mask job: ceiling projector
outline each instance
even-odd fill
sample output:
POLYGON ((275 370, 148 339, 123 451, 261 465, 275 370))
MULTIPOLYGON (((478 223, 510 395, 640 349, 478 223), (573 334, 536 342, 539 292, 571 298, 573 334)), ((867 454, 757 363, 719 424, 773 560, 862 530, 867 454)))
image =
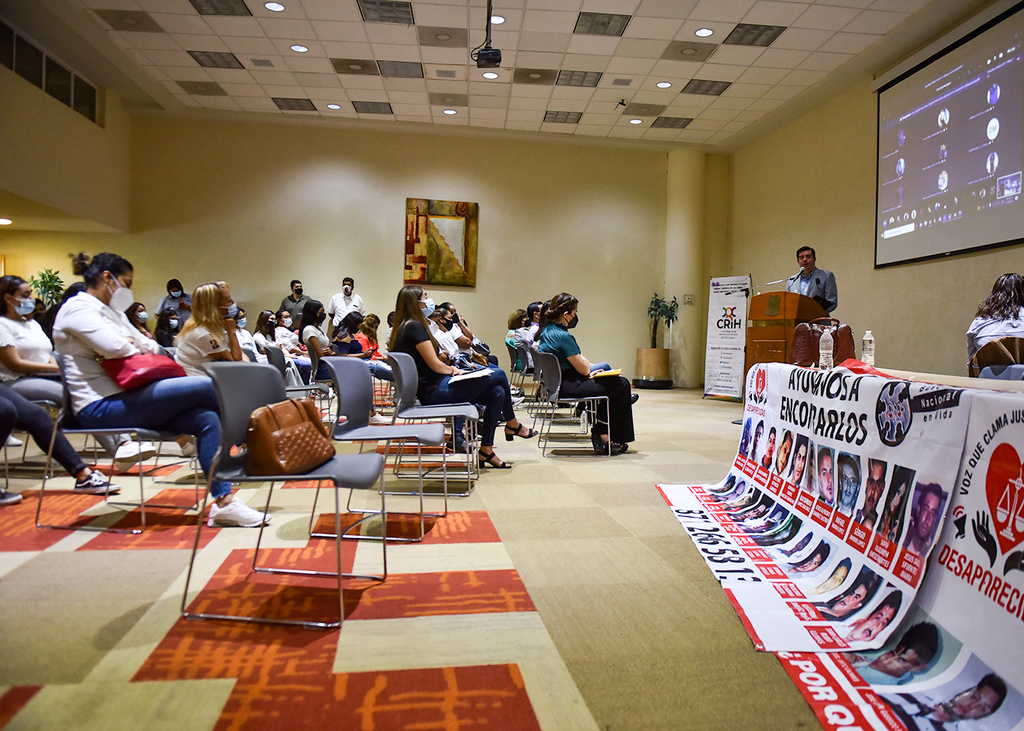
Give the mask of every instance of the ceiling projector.
POLYGON ((496 68, 500 66, 501 60, 501 50, 487 47, 478 50, 476 57, 477 68, 496 68))

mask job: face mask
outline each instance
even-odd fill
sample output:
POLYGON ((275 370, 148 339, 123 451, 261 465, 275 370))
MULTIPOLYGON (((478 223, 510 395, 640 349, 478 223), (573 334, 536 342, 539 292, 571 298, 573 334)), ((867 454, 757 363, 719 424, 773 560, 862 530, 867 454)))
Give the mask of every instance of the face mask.
POLYGON ((176 299, 181 297, 183 293, 180 289, 176 291, 172 291, 168 293, 171 297, 176 299))
POLYGON ((25 299, 23 300, 18 300, 18 303, 15 307, 16 313, 21 316, 26 316, 32 313, 35 308, 35 303, 33 299, 25 299))
POLYGON ((425 302, 421 303, 421 308, 425 317, 428 318, 431 316, 436 308, 434 301, 430 297, 425 302))
POLYGON ((177 319, 170 319, 169 321, 169 325, 171 329, 177 329, 179 322, 177 319))
POLYGON ((319 312, 316 318, 316 320, 317 324, 321 324, 325 319, 326 316, 324 312, 319 312))
POLYGON ((238 315, 239 309, 236 303, 232 302, 227 308, 228 312, 225 316, 226 319, 236 319, 238 315))
POLYGON ((148 319, 148 312, 142 311, 137 314, 137 318, 140 323, 145 323, 148 319))
POLYGON ((245 328, 247 323, 247 318, 243 316, 242 318, 237 321, 237 324, 238 328, 245 328))
POLYGON ((297 297, 301 297, 303 293, 303 289, 302 287, 298 287, 293 290, 295 296, 297 297))
POLYGON ((111 295, 109 306, 116 311, 123 312, 131 306, 135 301, 134 295, 131 289, 120 284, 115 277, 113 281, 117 288, 115 289, 108 284, 107 287, 111 295))
POLYGON ((578 315, 574 315, 567 325, 567 329, 572 329, 576 327, 579 321, 578 315))
POLYGON ((284 327, 288 328, 291 327, 292 323, 292 319, 289 317, 285 317, 282 321, 284 327))
POLYGON ((343 290, 344 294, 347 296, 351 295, 353 290, 352 286, 348 285, 344 285, 343 290))

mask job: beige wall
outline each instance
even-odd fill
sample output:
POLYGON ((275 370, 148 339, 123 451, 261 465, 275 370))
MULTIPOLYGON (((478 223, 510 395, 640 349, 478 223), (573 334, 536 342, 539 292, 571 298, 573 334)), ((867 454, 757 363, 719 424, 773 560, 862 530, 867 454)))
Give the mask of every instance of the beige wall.
POLYGON ((4 67, 0 68, 0 189, 56 209, 67 216, 97 223, 112 230, 128 231, 130 219, 130 156, 131 118, 120 108, 120 100, 113 94, 101 94, 98 103, 103 126, 93 123, 4 67))
POLYGON ((292 277, 302 279, 309 295, 326 300, 340 289, 341 277, 351 275, 370 310, 386 316, 402 283, 405 197, 477 201, 480 205, 480 243, 477 288, 430 289, 435 302, 451 299, 506 366, 503 342, 508 315, 515 308, 566 289, 581 298, 581 323, 576 333, 587 357, 620 365, 632 376, 635 348, 645 344, 647 302, 664 284, 667 154, 556 143, 531 143, 303 127, 147 119, 134 119, 132 233, 128 235, 0 234, 10 272, 25 264, 32 272, 44 266, 67 268, 66 251, 111 249, 126 255, 136 267, 136 295, 153 307, 168 277, 179 277, 187 287, 222 277, 233 285, 236 299, 251 311, 279 304, 292 277))
POLYGON ((877 270, 873 269, 875 200, 876 100, 864 83, 734 155, 732 227, 730 262, 730 274, 753 273, 755 283, 778 279, 796 273, 795 250, 805 244, 816 248, 819 266, 836 274, 840 303, 835 315, 852 326, 858 345, 865 329, 870 327, 876 338, 877 365, 965 376, 966 347, 964 334, 979 302, 987 295, 995 278, 1003 272, 1021 270, 1021 246, 877 270))

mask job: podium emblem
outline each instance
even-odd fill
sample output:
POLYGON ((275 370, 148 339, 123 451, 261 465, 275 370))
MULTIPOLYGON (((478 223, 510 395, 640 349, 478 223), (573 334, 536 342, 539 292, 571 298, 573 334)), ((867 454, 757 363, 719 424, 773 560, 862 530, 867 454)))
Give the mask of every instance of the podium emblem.
POLYGON ((769 297, 765 314, 769 317, 774 317, 779 314, 781 305, 781 297, 778 295, 773 295, 769 297))

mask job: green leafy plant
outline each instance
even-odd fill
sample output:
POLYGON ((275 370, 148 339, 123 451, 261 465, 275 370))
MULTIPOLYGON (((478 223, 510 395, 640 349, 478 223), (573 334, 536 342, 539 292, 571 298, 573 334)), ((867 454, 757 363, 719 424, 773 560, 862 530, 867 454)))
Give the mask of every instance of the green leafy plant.
POLYGON ((28 281, 35 293, 35 296, 43 301, 47 308, 54 306, 59 302, 64 290, 63 282, 59 275, 55 270, 49 269, 45 269, 28 279, 28 281))
POLYGON ((651 334, 651 348, 657 348, 657 339, 660 321, 664 320, 666 326, 670 327, 677 318, 677 312, 679 305, 676 297, 673 297, 671 302, 660 297, 655 293, 648 307, 648 316, 652 319, 651 334))

